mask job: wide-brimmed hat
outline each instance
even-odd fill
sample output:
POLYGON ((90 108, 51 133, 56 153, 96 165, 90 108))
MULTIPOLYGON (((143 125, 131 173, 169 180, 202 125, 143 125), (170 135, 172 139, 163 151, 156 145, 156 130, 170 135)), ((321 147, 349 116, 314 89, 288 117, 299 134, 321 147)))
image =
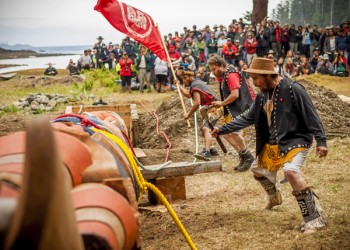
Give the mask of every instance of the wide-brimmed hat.
POLYGON ((245 72, 250 73, 260 74, 264 74, 268 75, 273 74, 273 75, 278 74, 274 69, 274 61, 270 59, 264 58, 254 58, 251 65, 249 69, 245 70, 245 72))

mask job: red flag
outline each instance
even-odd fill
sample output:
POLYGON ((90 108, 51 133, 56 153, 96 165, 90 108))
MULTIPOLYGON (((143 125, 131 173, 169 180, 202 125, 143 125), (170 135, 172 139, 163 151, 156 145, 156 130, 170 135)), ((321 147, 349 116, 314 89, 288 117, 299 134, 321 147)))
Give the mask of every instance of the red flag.
POLYGON ((166 55, 159 32, 152 19, 149 15, 131 6, 116 0, 99 0, 97 4, 94 8, 96 11, 101 12, 114 28, 125 34, 126 34, 149 49, 156 55, 161 59, 167 61, 166 55))

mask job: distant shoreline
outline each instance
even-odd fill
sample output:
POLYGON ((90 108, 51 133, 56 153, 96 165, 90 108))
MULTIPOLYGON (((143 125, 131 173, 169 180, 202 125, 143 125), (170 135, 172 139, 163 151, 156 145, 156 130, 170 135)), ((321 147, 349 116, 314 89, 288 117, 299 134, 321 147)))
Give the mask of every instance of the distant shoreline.
POLYGON ((40 57, 59 56, 75 55, 72 53, 39 53, 35 51, 29 50, 7 50, 0 48, 0 59, 12 59, 23 58, 40 57))

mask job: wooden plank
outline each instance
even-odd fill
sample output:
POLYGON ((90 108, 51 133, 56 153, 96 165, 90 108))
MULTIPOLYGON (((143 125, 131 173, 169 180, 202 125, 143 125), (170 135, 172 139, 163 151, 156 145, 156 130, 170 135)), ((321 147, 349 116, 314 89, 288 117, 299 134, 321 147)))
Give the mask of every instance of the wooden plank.
MULTIPOLYGON (((147 170, 142 169, 141 172, 146 180, 155 179, 161 177, 168 177, 185 176, 197 174, 201 173, 220 172, 222 171, 222 161, 209 161, 207 162, 199 162, 193 163, 183 162, 173 163, 168 165, 162 169, 157 171, 147 170)), ((155 169, 159 168, 160 165, 152 165, 148 166, 145 166, 145 168, 150 169, 154 168, 155 169)))
POLYGON ((137 146, 139 143, 139 118, 136 106, 136 104, 132 104, 130 105, 131 121, 131 127, 130 131, 131 139, 133 146, 137 146))
POLYGON ((140 148, 134 148, 135 153, 137 158, 142 158, 146 157, 146 155, 142 149, 140 148))
MULTIPOLYGON (((179 177, 166 178, 162 178, 156 179, 156 186, 162 193, 168 201, 168 202, 172 203, 172 201, 179 200, 179 199, 184 200, 186 200, 186 198, 185 177, 183 176, 177 176, 179 177)), ((162 204, 161 200, 156 199, 158 204, 162 204)))
MULTIPOLYGON (((130 114, 130 105, 128 104, 124 105, 109 105, 93 106, 95 105, 89 106, 91 105, 83 106, 81 113, 82 112, 101 111, 113 111, 117 113, 126 112, 130 114)), ((80 110, 80 106, 73 106, 72 109, 73 112, 76 113, 80 110)))

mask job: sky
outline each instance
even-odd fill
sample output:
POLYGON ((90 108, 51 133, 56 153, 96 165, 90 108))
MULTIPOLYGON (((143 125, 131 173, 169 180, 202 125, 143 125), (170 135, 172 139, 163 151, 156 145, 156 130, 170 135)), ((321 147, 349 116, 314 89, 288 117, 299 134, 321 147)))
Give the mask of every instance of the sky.
MULTIPOLYGON (((20 44, 28 44, 34 46, 52 46, 83 45, 94 44, 97 37, 101 35, 105 38, 104 43, 108 42, 119 43, 125 35, 114 29, 103 16, 102 14, 94 10, 97 0, 31 0, 27 1, 23 0, 0 0, 0 43, 8 43, 9 45, 20 44)), ((162 34, 174 33, 175 31, 182 32, 184 26, 191 28, 193 24, 197 24, 197 28, 202 28, 206 25, 222 24, 227 25, 234 19, 239 19, 247 10, 252 11, 252 0, 219 0, 215 1, 201 0, 179 0, 175 1, 161 0, 123 0, 123 2, 149 14, 158 25, 162 34)), ((269 0, 269 16, 273 8, 277 6, 279 0, 269 0)))

